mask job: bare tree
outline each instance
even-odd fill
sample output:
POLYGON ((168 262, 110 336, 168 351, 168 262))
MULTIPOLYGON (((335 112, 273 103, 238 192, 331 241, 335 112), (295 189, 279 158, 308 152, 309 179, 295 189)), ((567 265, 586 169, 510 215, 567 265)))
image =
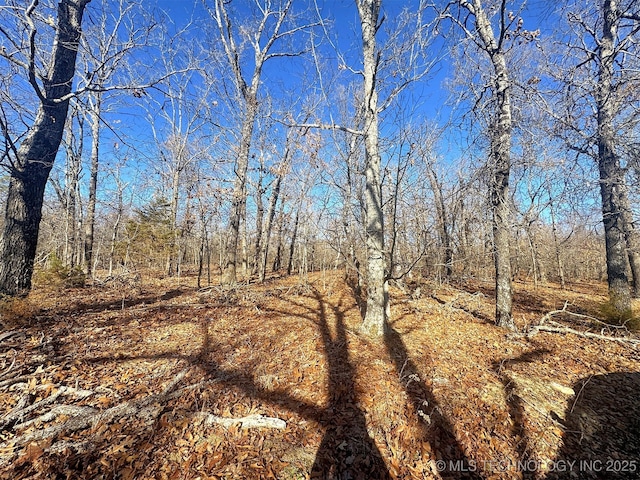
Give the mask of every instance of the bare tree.
POLYGON ((364 319, 359 331, 372 337, 381 337, 384 333, 388 317, 389 296, 384 243, 384 220, 381 188, 378 116, 379 112, 376 78, 378 63, 378 53, 376 45, 376 35, 378 28, 381 0, 356 0, 361 23, 363 51, 363 130, 364 134, 366 187, 365 192, 365 217, 367 260, 367 305, 364 319))
POLYGON ((83 53, 81 57, 83 83, 88 86, 86 95, 82 100, 83 111, 90 127, 91 141, 88 197, 84 229, 84 256, 86 272, 92 276, 94 271, 94 242, 95 220, 100 162, 100 146, 103 128, 105 124, 104 113, 108 110, 106 94, 110 92, 127 91, 137 97, 144 94, 144 89, 155 82, 141 82, 137 79, 126 78, 126 71, 135 70, 132 53, 149 44, 149 37, 155 26, 155 21, 149 17, 140 15, 141 4, 137 1, 126 1, 108 2, 104 1, 99 2, 96 11, 91 17, 91 28, 83 40, 83 53))
POLYGON ((489 149, 488 167, 490 178, 490 198, 492 211, 493 251, 495 270, 496 304, 496 325, 514 330, 515 326, 512 316, 512 286, 511 282, 512 270, 510 255, 511 233, 509 183, 511 164, 511 157, 513 122, 512 107, 512 77, 508 67, 507 54, 515 38, 535 36, 537 34, 522 30, 522 19, 507 10, 507 1, 491 2, 491 10, 486 7, 487 0, 459 0, 460 14, 449 15, 475 47, 489 59, 491 71, 490 81, 486 87, 491 93, 490 101, 491 111, 488 125, 489 149), (492 24, 491 12, 495 12, 496 23, 492 24), (468 28, 469 15, 472 19, 473 27, 468 28))
POLYGON ((287 0, 280 2, 256 2, 255 18, 247 19, 251 26, 243 24, 241 18, 232 16, 234 12, 230 10, 231 5, 223 0, 214 0, 209 12, 217 27, 220 41, 241 103, 242 116, 238 146, 235 156, 233 189, 226 250, 226 256, 222 280, 223 284, 234 284, 237 280, 236 268, 238 261, 237 255, 240 244, 241 223, 246 214, 246 193, 247 173, 254 127, 259 108, 259 91, 265 64, 275 58, 297 56, 300 52, 287 48, 285 43, 313 25, 302 22, 300 24, 292 11, 293 0, 287 0), (254 56, 249 60, 245 54, 245 49, 248 45, 254 56))
MULTIPOLYGON (((616 152, 616 138, 614 123, 614 117, 616 113, 616 104, 614 78, 616 66, 616 57, 623 55, 628 45, 635 43, 633 33, 620 42, 618 37, 620 25, 624 12, 618 9, 616 0, 604 0, 601 5, 602 25, 602 33, 597 42, 598 81, 596 86, 595 99, 597 111, 597 130, 598 164, 600 175, 600 186, 607 257, 607 274, 610 299, 613 306, 620 315, 627 315, 631 308, 630 298, 631 294, 626 270, 627 264, 627 253, 626 232, 632 228, 631 222, 625 223, 625 208, 622 204, 626 196, 621 195, 625 182, 619 156, 616 152)), ((640 20, 640 14, 630 20, 636 23, 640 20)), ((638 31, 638 26, 633 26, 634 33, 638 31)))
MULTIPOLYGON (((563 32, 564 47, 556 54, 563 62, 564 69, 549 69, 550 75, 562 84, 562 108, 559 113, 551 104, 547 109, 555 116, 558 134, 577 155, 594 159, 598 168, 599 183, 605 239, 607 275, 611 305, 618 316, 625 317, 631 310, 631 291, 628 270, 630 264, 636 291, 639 284, 640 260, 638 249, 640 242, 629 202, 626 175, 627 166, 637 163, 637 86, 640 79, 638 73, 638 40, 640 12, 636 1, 605 0, 592 4, 573 2, 563 6, 561 13, 572 33, 569 37, 563 32)), ((556 96, 550 102, 558 103, 556 96)))
POLYGON ((366 309, 360 331, 365 335, 376 338, 383 336, 389 316, 389 301, 388 284, 390 276, 385 245, 385 220, 382 187, 379 117, 401 94, 411 84, 423 78, 431 71, 432 61, 426 54, 429 41, 429 25, 423 16, 427 6, 421 2, 416 11, 411 12, 407 9, 400 11, 394 28, 388 30, 383 48, 379 48, 376 37, 386 17, 381 15, 381 0, 355 0, 359 15, 362 47, 362 69, 354 70, 347 66, 344 58, 338 51, 339 69, 357 72, 362 78, 362 87, 355 117, 358 128, 350 128, 336 125, 333 120, 328 124, 309 124, 305 126, 333 130, 339 130, 362 137, 364 148, 364 221, 366 250, 367 292, 366 309), (379 101, 380 92, 384 94, 379 101))
POLYGON ((53 48, 48 61, 41 63, 39 30, 44 24, 36 18, 39 1, 34 0, 25 8, 14 4, 14 11, 23 13, 20 23, 23 29, 15 31, 0 30, 9 48, 0 48, 0 56, 7 60, 14 68, 19 68, 26 77, 38 100, 36 116, 19 146, 8 136, 9 130, 7 125, 3 123, 2 128, 9 151, 5 151, 3 156, 9 160, 10 180, 2 238, 0 242, 0 293, 8 295, 22 295, 30 290, 45 188, 52 167, 61 142, 72 92, 72 86, 81 35, 81 25, 85 8, 90 0, 61 0, 58 5, 53 48), (23 31, 27 38, 19 38, 23 31))

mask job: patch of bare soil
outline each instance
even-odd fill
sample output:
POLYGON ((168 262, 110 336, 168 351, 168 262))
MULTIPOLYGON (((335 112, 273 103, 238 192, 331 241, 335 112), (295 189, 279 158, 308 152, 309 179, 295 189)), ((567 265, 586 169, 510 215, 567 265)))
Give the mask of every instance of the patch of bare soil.
POLYGON ((35 290, 27 300, 4 307, 0 337, 0 477, 11 479, 376 479, 480 478, 484 479, 565 478, 640 478, 640 353, 635 336, 590 320, 604 300, 600 286, 572 291, 516 284, 516 319, 524 334, 511 334, 493 326, 492 290, 482 283, 454 286, 422 284, 419 292, 392 290, 392 323, 383 340, 376 342, 356 334, 361 318, 354 295, 339 271, 309 275, 270 280, 266 284, 197 290, 193 279, 145 281, 142 285, 108 284, 60 292, 35 290), (551 310, 560 311, 545 324, 626 340, 616 341, 531 329, 551 310))

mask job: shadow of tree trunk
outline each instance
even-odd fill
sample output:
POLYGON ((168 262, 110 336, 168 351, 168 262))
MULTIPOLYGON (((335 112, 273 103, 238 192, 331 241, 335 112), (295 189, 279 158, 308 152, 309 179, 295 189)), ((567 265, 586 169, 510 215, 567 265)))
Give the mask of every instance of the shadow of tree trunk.
POLYGON ((368 433, 364 414, 359 407, 355 386, 355 370, 350 360, 344 320, 344 314, 339 305, 331 307, 336 320, 335 335, 332 335, 329 327, 325 303, 319 292, 313 291, 319 305, 319 326, 328 366, 328 380, 329 404, 325 410, 326 416, 323 421, 326 430, 320 446, 317 452, 311 473, 311 478, 343 480, 356 479, 391 479, 379 450, 368 433))
POLYGON ((482 477, 474 460, 468 458, 456 437, 451 423, 443 413, 438 401, 431 390, 424 383, 414 362, 409 356, 407 349, 401 337, 390 325, 385 332, 385 345, 397 372, 404 384, 405 390, 417 415, 419 415, 422 427, 422 441, 430 444, 435 455, 436 466, 442 478, 471 479, 481 479, 482 477))
MULTIPOLYGON (((526 414, 524 402, 522 398, 518 393, 514 383, 507 372, 504 371, 505 367, 511 364, 526 363, 532 363, 539 359, 552 351, 545 349, 537 349, 532 351, 526 352, 514 358, 509 358, 492 362, 492 368, 495 373, 502 384, 509 415, 513 422, 512 435, 517 441, 516 448, 516 452, 518 456, 516 465, 521 466, 525 466, 529 465, 530 453, 529 439, 526 433, 525 423, 526 419, 526 414)), ((536 478, 537 473, 534 468, 532 471, 524 471, 520 472, 524 479, 536 478)))

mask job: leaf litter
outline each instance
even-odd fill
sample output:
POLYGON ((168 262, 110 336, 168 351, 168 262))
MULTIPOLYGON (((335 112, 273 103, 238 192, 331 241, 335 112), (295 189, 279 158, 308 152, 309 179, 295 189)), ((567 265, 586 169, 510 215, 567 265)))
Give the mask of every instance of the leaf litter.
MULTIPOLYGON (((539 332, 534 337, 510 334, 492 325, 492 291, 486 284, 442 285, 423 282, 419 296, 392 290, 392 321, 383 341, 372 341, 356 333, 361 319, 356 299, 340 272, 323 272, 301 277, 274 278, 262 284, 196 289, 194 278, 150 280, 138 288, 125 290, 101 285, 61 292, 35 289, 21 318, 3 315, 0 352, 0 477, 11 479, 63 478, 68 479, 274 479, 471 478, 496 479, 545 478, 638 478, 640 454, 640 354, 637 347, 571 335, 539 332)), ((586 285, 570 290, 516 283, 515 314, 521 330, 533 325, 547 312, 568 304, 589 313, 605 300, 602 285, 586 285)))

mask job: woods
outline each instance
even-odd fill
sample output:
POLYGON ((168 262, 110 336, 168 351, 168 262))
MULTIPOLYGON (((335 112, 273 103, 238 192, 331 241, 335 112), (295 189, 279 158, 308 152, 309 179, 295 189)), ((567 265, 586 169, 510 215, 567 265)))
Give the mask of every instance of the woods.
MULTIPOLYGON (((22 476, 89 469, 94 476, 138 478, 153 460, 154 429, 172 431, 174 420, 193 438, 188 465, 215 478, 464 478, 460 472, 436 467, 436 463, 487 467, 467 472, 470 478, 529 478, 521 467, 510 477, 486 465, 499 457, 516 464, 535 459, 539 478, 554 478, 548 463, 578 458, 580 446, 567 426, 577 422, 566 403, 595 405, 576 391, 598 375, 605 386, 624 369, 632 374, 614 380, 636 386, 640 286, 639 177, 640 6, 634 0, 564 1, 552 4, 519 0, 386 1, 224 0, 171 1, 9 0, 0 9, 0 197, 5 207, 1 222, 0 259, 0 467, 22 476), (122 452, 139 449, 140 455, 105 454, 109 432, 123 437, 122 452), (250 466, 232 456, 243 447, 254 456, 250 466), (307 442, 296 458, 286 442, 307 442), (461 373, 455 369, 458 348, 465 354, 461 373), (473 421, 474 403, 486 417, 473 421), (140 386, 145 375, 153 375, 149 389, 140 386), (365 365, 373 368, 369 385, 365 365)), ((640 441, 632 436, 627 444, 587 445, 597 459, 633 454, 640 441)), ((174 478, 182 461, 171 457, 152 470, 158 478, 174 478)), ((590 409, 602 421, 619 406, 594 384, 596 394, 611 403, 611 413, 590 409)), ((637 401, 622 396, 624 407, 637 412, 637 401)))
MULTIPOLYGON (((576 280, 608 279, 612 306, 621 318, 628 315, 639 255, 633 205, 635 98, 622 95, 634 90, 634 6, 607 2, 595 8, 569 3, 541 13, 523 3, 473 2, 410 6, 387 15, 390 6, 356 2, 361 34, 350 37, 363 48, 347 46, 330 11, 292 2, 254 7, 214 2, 190 7, 206 16, 177 25, 162 11, 144 13, 136 4, 92 5, 90 25, 81 41, 79 27, 84 9, 57 13, 56 35, 76 28, 69 54, 78 56, 65 61, 65 91, 46 90, 59 66, 40 63, 35 41, 48 27, 40 3, 5 10, 3 61, 17 72, 6 85, 16 89, 32 85, 31 101, 17 106, 10 89, 3 108, 4 160, 12 173, 6 204, 15 210, 21 168, 37 168, 40 188, 24 187, 36 197, 21 214, 30 217, 18 243, 15 212, 6 210, 3 273, 5 295, 28 292, 33 263, 46 269, 52 254, 71 267, 82 265, 87 276, 98 279, 101 268, 135 270, 153 263, 133 256, 122 224, 157 198, 168 198, 170 227, 165 270, 171 277, 190 265, 223 271, 223 283, 231 285, 254 274, 264 281, 268 265, 301 271, 355 266, 357 282, 368 295, 364 329, 380 336, 388 302, 388 281, 403 281, 417 271, 427 275, 443 263, 447 279, 460 274, 496 278, 496 324, 513 329, 511 280, 519 278, 564 280, 571 262, 576 280), (20 136, 41 130, 36 109, 31 130, 20 131, 15 120, 49 101, 59 107, 56 138, 46 155, 60 157, 34 164, 23 160, 30 142, 20 136), (424 99, 407 105, 420 89, 445 81, 453 100, 443 100, 449 120, 424 99), (54 222, 60 208, 66 211, 66 241, 43 232, 36 253, 34 240, 39 231, 40 195, 45 203, 45 223, 54 222), (575 264, 573 247, 584 244, 574 226, 580 224, 598 247, 588 253, 597 269, 575 264), (556 30, 535 28, 541 14, 574 33, 558 42, 556 30), (420 133, 419 122, 438 126, 437 138, 426 140, 420 133), (579 193, 583 183, 599 182, 600 198, 579 193), (520 242, 517 211, 528 211, 523 246, 520 242), (555 168, 554 180, 534 175, 546 162, 555 168), (441 52, 451 52, 449 81, 438 71, 447 67, 441 52), (543 249, 555 252, 555 265, 539 260, 543 249), (593 213, 595 201, 602 204, 602 224, 593 213), (52 188, 45 189, 49 166, 53 169, 52 188), (553 108, 557 99, 576 108, 553 108), (19 33, 9 29, 22 23, 30 27, 19 33), (66 122, 66 102, 71 103, 73 115, 66 122), (548 112, 544 119, 532 117, 533 111, 548 112), (74 92, 70 84, 74 75, 80 80, 74 92), (120 187, 117 203, 108 197, 120 187), (597 115, 587 112, 589 97, 597 115), (198 36, 201 31, 209 33, 211 42, 198 36), (470 222, 478 227, 470 239, 470 222), (336 183, 338 171, 348 175, 336 183), (494 272, 486 270, 491 256, 494 272)), ((50 38, 55 46, 67 42, 50 38)))

